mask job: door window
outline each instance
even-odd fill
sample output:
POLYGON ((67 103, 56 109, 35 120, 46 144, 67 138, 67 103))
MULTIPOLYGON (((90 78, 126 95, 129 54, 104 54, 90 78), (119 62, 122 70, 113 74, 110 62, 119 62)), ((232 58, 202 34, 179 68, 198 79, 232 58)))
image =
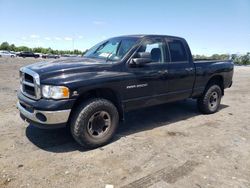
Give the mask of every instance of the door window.
POLYGON ((178 40, 174 40, 170 42, 168 42, 169 48, 171 59, 172 62, 187 61, 188 59, 185 49, 185 48, 182 42, 178 40))
POLYGON ((146 40, 139 49, 138 52, 144 52, 149 54, 149 58, 150 56, 152 60, 152 63, 163 63, 164 61, 164 43, 160 40, 158 41, 154 40, 156 41, 150 40, 146 40))

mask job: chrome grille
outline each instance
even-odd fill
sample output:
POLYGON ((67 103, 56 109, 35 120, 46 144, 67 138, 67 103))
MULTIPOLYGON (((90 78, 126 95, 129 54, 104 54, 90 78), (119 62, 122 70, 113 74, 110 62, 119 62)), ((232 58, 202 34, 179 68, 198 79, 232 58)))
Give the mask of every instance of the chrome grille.
POLYGON ((40 83, 39 75, 35 72, 25 67, 20 69, 20 88, 22 93, 26 96, 33 99, 37 99, 36 100, 41 98, 40 83))

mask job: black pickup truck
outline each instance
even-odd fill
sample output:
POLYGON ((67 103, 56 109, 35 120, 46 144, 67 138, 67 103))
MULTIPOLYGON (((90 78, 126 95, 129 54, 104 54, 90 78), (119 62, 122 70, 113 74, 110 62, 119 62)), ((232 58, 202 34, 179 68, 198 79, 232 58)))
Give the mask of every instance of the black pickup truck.
POLYGON ((117 129, 120 120, 124 120, 124 113, 131 110, 190 98, 197 99, 198 108, 202 113, 209 114, 214 113, 219 109, 221 98, 224 94, 224 89, 231 87, 234 67, 233 61, 194 61, 187 43, 183 38, 159 35, 133 35, 112 38, 104 41, 91 48, 83 57, 70 59, 59 60, 48 63, 43 62, 30 65, 20 69, 20 78, 21 88, 18 94, 19 101, 16 105, 20 111, 21 117, 32 125, 42 128, 48 128, 69 127, 74 138, 81 145, 88 148, 96 148, 109 142, 117 129))

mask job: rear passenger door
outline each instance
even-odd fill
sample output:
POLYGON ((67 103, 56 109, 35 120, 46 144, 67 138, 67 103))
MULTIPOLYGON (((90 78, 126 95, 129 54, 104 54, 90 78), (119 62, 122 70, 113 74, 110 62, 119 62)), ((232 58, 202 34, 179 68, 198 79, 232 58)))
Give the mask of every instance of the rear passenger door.
POLYGON ((167 54, 168 52, 170 57, 170 61, 168 64, 168 95, 170 100, 178 100, 188 98, 192 93, 193 85, 195 78, 195 70, 193 62, 189 60, 190 58, 187 49, 186 43, 180 39, 170 38, 166 38, 167 46, 167 54))

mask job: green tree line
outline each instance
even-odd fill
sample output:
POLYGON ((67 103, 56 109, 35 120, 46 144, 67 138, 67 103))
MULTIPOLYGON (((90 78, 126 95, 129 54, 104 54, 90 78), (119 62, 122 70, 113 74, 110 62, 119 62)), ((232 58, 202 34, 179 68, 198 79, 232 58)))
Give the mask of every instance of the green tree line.
POLYGON ((250 52, 249 52, 245 54, 214 54, 210 56, 200 55, 194 55, 193 58, 199 60, 199 59, 202 60, 232 60, 235 64, 244 65, 250 65, 250 52))
MULTIPOLYGON (((35 53, 50 54, 55 54, 59 55, 66 54, 72 54, 81 55, 85 53, 86 51, 85 52, 75 49, 77 50, 56 50, 49 48, 38 47, 34 48, 30 48, 26 46, 18 46, 18 47, 13 44, 9 44, 8 42, 3 42, 0 46, 0 50, 4 50, 17 52, 24 51, 30 51, 35 53)), ((244 65, 250 65, 250 52, 249 52, 245 54, 214 54, 210 56, 200 55, 194 55, 193 57, 194 59, 213 60, 232 60, 235 64, 244 65)))
POLYGON ((30 48, 26 46, 15 46, 14 44, 10 44, 7 42, 3 42, 0 46, 0 50, 14 51, 15 52, 28 51, 36 53, 49 54, 55 54, 59 55, 66 54, 71 54, 80 55, 84 54, 84 52, 76 49, 74 50, 55 50, 51 48, 46 48, 40 47, 30 48))

